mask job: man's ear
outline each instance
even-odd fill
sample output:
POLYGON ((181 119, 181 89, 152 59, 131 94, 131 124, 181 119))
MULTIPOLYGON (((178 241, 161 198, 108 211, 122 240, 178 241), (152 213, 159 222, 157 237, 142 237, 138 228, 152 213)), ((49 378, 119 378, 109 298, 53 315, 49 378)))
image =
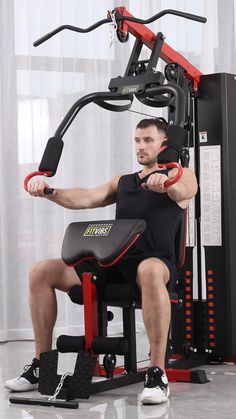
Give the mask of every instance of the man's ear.
POLYGON ((162 142, 162 146, 167 146, 168 144, 168 139, 165 137, 162 142))

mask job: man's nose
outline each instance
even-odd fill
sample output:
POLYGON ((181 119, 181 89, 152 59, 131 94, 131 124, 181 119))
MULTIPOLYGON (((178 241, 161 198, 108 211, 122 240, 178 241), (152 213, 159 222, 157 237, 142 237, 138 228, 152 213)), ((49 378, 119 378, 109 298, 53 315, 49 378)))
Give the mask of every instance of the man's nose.
POLYGON ((141 141, 139 144, 139 150, 144 150, 145 148, 145 142, 141 141))

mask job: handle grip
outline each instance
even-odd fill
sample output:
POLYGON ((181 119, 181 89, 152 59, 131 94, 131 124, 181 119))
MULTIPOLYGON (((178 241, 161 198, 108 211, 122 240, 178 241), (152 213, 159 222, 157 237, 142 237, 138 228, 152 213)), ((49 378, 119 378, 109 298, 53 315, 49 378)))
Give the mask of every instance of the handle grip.
POLYGON ((44 194, 47 195, 52 195, 54 191, 54 188, 44 188, 44 194))
MULTIPOLYGON (((29 180, 35 176, 42 176, 51 177, 53 176, 53 172, 51 171, 44 171, 46 172, 38 171, 34 171, 36 172, 32 172, 25 177, 24 182, 24 188, 28 193, 28 184, 29 180)), ((47 195, 49 195, 53 193, 54 189, 52 188, 45 188, 44 190, 44 194, 47 195)))
MULTIPOLYGON (((169 179, 164 182, 164 187, 166 187, 170 186, 174 184, 179 180, 182 175, 183 171, 183 167, 179 163, 175 162, 168 162, 170 163, 166 163, 160 164, 159 162, 159 167, 164 169, 169 168, 177 168, 178 170, 175 176, 174 177, 169 179)), ((145 189, 149 190, 149 189, 146 183, 141 185, 145 189)))
POLYGON ((183 173, 183 169, 182 165, 176 162, 168 162, 170 163, 160 164, 159 163, 159 167, 162 167, 163 169, 168 168, 177 168, 178 170, 176 174, 173 178, 166 180, 164 184, 164 187, 166 187, 170 186, 174 184, 179 180, 183 173))

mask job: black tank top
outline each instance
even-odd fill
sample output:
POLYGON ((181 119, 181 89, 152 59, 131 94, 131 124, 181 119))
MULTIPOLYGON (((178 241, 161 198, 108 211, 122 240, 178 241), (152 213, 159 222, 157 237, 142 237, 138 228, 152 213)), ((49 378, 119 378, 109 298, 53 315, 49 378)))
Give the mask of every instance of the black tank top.
MULTIPOLYGON (((161 259, 167 259, 173 262, 175 261, 174 246, 174 241, 178 226, 183 215, 184 210, 165 193, 159 193, 146 190, 141 187, 141 183, 147 181, 149 175, 141 179, 137 173, 121 176, 119 181, 117 194, 116 219, 144 219, 147 224, 145 231, 125 256, 132 259, 139 256, 152 257, 157 257, 161 259)), ((166 170, 164 171, 157 172, 167 174, 166 170)))

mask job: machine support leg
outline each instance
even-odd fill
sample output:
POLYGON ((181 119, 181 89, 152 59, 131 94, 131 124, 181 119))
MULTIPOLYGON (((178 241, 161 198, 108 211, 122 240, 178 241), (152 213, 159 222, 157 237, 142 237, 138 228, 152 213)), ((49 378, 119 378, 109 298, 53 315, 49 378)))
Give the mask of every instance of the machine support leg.
POLYGON ((98 336, 98 313, 97 294, 96 285, 92 281, 92 273, 87 272, 82 274, 83 289, 84 309, 84 313, 85 335, 85 351, 91 351, 92 341, 94 336, 98 336))

